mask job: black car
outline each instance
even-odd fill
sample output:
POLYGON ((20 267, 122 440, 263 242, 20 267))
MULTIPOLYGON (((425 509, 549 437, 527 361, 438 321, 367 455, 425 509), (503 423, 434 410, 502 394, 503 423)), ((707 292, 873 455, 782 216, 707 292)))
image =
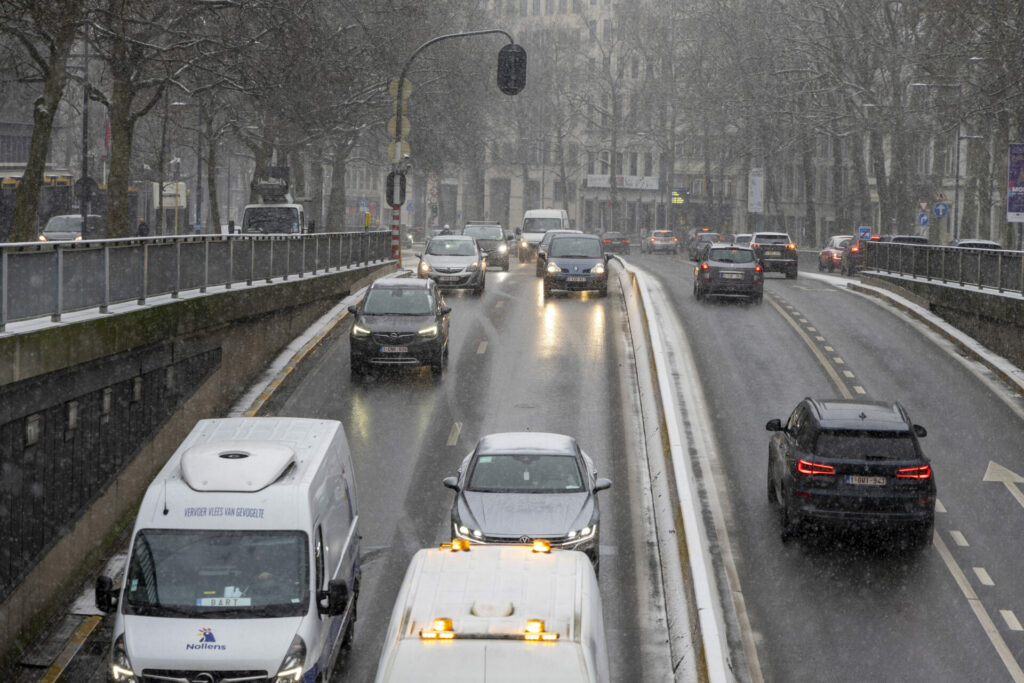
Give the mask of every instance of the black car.
POLYGON ((499 223, 469 222, 464 226, 462 234, 473 237, 484 254, 488 267, 499 268, 505 272, 509 271, 509 245, 506 234, 499 223))
POLYGON ((765 428, 773 433, 770 440, 767 474, 767 497, 780 510, 782 540, 787 540, 804 526, 832 524, 901 527, 907 530, 914 545, 923 546, 931 540, 934 521, 936 486, 930 462, 922 452, 918 439, 927 435, 924 428, 913 423, 901 404, 877 401, 804 398, 797 406, 785 424, 778 419, 769 420, 765 428))
POLYGON ((597 493, 611 486, 611 481, 597 477, 593 462, 581 449, 575 438, 566 435, 536 432, 515 432, 488 435, 482 438, 460 465, 457 476, 444 478, 443 484, 456 492, 451 511, 452 538, 463 538, 477 544, 526 544, 538 539, 548 540, 553 546, 586 552, 597 571, 599 559, 599 513, 597 493))
POLYGON ((601 235, 601 240, 602 248, 605 253, 613 253, 629 255, 631 246, 630 238, 626 235, 620 232, 607 232, 601 235))
POLYGON ((429 365, 434 376, 441 377, 448 358, 449 320, 450 310, 433 281, 407 278, 384 278, 372 282, 361 303, 348 309, 355 317, 350 334, 350 364, 353 377, 360 377, 372 366, 414 366, 429 365))
POLYGON ((764 286, 763 269, 751 248, 714 242, 694 271, 693 296, 699 300, 713 296, 738 297, 745 298, 755 303, 762 303, 764 286))
POLYGON ((710 243, 716 243, 720 241, 720 236, 717 232, 701 231, 691 235, 687 248, 688 254, 691 261, 698 261, 701 254, 701 250, 710 243))
POLYGON ((765 232, 760 232, 752 234, 750 246, 755 252, 765 271, 783 272, 788 279, 796 279, 798 275, 798 261, 797 248, 787 233, 765 232))
POLYGON ((596 290, 601 297, 606 296, 608 283, 607 270, 607 261, 609 257, 603 253, 600 240, 596 235, 580 234, 560 234, 553 238, 547 251, 546 264, 543 277, 543 295, 548 298, 554 290, 572 291, 596 290))

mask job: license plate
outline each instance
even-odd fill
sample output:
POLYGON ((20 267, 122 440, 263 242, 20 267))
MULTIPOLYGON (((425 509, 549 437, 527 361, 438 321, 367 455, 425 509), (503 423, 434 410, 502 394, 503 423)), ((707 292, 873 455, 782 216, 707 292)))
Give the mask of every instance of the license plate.
POLYGON ((885 486, 887 482, 886 477, 878 476, 846 475, 846 483, 849 484, 859 486, 885 486))
POLYGON ((577 283, 586 281, 586 278, 583 276, 568 276, 566 279, 567 282, 572 282, 577 283))
POLYGON ((726 273, 721 273, 721 278, 726 279, 742 279, 742 273, 736 273, 728 272, 726 273))
POLYGON ((782 252, 778 251, 773 251, 766 251, 766 255, 769 256, 780 256, 782 252))
POLYGON ((457 282, 460 278, 457 276, 447 275, 449 276, 441 276, 437 279, 441 282, 457 282))
POLYGON ((408 351, 408 347, 402 346, 384 345, 380 346, 380 353, 404 353, 408 351))

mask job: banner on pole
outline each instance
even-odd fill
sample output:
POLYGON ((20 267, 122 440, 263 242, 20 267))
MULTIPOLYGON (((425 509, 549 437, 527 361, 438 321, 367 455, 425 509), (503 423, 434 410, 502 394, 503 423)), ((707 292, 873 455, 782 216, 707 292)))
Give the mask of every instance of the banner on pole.
POLYGON ((1010 143, 1008 151, 1007 204, 1007 222, 1024 223, 1024 143, 1010 143))
POLYGON ((748 204, 747 211, 750 213, 764 214, 764 168, 751 168, 748 177, 748 204))

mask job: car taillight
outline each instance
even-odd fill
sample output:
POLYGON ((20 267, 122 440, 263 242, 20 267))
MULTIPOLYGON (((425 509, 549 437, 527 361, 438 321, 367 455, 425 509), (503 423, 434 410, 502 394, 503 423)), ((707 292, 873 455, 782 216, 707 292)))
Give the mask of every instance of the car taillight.
POLYGON ((931 469, 929 464, 924 466, 901 468, 897 471, 897 478, 917 479, 922 480, 931 478, 931 469))
POLYGON ((674 242, 678 242, 678 239, 675 237, 673 237, 672 240, 674 242))
POLYGON ((750 243, 750 247, 755 249, 760 247, 760 244, 758 243, 750 243))
POLYGON ((800 459, 797 464, 797 471, 802 474, 809 475, 835 475, 835 468, 832 466, 800 459))
POLYGON ((656 241, 656 238, 651 237, 649 241, 653 243, 654 242, 656 241))
POLYGON ((603 245, 604 244, 607 244, 611 242, 611 240, 607 239, 602 240, 603 245))
POLYGON ((764 272, 763 271, 763 267, 759 264, 755 266, 754 271, 758 273, 764 272))
POLYGON ((705 271, 709 270, 709 265, 705 262, 700 264, 700 270, 705 271))
POLYGON ((787 248, 790 250, 795 250, 797 249, 797 245, 793 244, 795 243, 791 243, 787 245, 787 248))
POLYGON ((627 244, 631 243, 629 239, 625 239, 621 241, 623 242, 621 243, 627 244))
POLYGON ((859 247, 857 246, 855 246, 851 248, 851 252, 859 252, 859 247))

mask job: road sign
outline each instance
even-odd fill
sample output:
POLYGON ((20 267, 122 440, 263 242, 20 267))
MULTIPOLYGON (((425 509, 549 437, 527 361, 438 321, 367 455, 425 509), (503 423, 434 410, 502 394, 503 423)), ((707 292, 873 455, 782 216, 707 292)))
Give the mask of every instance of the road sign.
POLYGON ((918 224, 922 226, 927 226, 929 219, 927 212, 922 212, 918 214, 917 220, 918 224))
MULTIPOLYGON (((402 85, 402 99, 408 99, 412 92, 412 84, 406 77, 402 85)), ((392 98, 398 98, 398 89, 399 79, 394 77, 389 84, 389 92, 392 98)))
POLYGON ((939 190, 936 194, 935 197, 935 201, 938 202, 946 202, 947 198, 943 191, 939 190))
POLYGON ((412 200, 408 200, 410 201, 407 201, 405 207, 407 211, 412 212, 414 208, 414 203, 412 200))
POLYGON ((924 201, 919 201, 918 204, 920 211, 925 212, 928 210, 928 202, 924 201))
POLYGON ((871 226, 858 226, 858 236, 862 239, 866 238, 870 235, 871 231, 871 226))
POLYGON ((939 202, 934 205, 933 210, 934 214, 939 217, 947 216, 949 209, 948 204, 941 202, 939 202))
POLYGON ((364 199, 360 199, 362 200, 359 200, 359 209, 361 212, 365 212, 368 208, 368 201, 364 199))
MULTIPOLYGON (((404 137, 410 133, 410 124, 409 119, 404 116, 403 115, 401 125, 401 131, 397 133, 397 137, 404 137)), ((393 116, 387 123, 387 131, 389 136, 393 138, 396 137, 396 117, 393 116)))

